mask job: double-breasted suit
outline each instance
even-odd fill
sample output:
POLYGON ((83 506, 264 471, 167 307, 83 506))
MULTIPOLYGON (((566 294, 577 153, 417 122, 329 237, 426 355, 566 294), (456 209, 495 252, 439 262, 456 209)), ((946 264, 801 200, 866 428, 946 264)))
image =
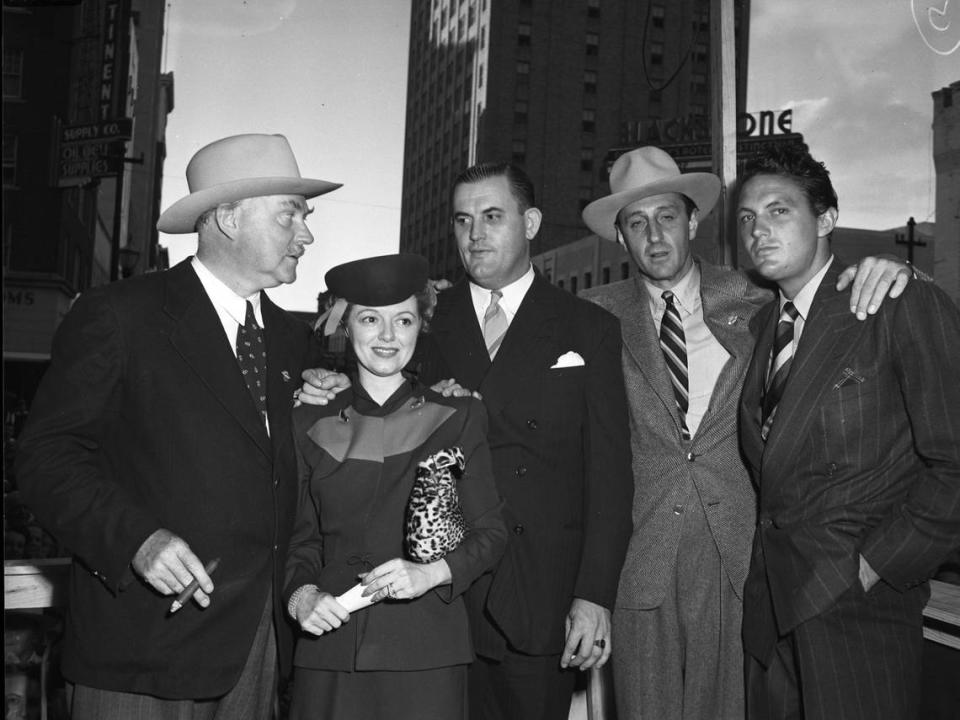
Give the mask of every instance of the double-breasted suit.
POLYGON ((849 311, 849 294, 835 289, 841 262, 834 260, 816 291, 766 444, 760 437, 760 407, 780 306, 775 300, 754 319, 760 339, 745 381, 740 413, 743 451, 759 491, 759 521, 745 597, 744 638, 746 651, 766 666, 773 660, 777 639, 789 635, 797 639, 802 701, 808 717, 908 717, 916 701, 923 605, 928 594, 926 581, 947 553, 960 543, 960 317, 955 305, 932 283, 913 282, 898 300, 887 299, 875 315, 860 323, 849 311), (882 579, 866 595, 858 577, 861 554, 882 579))
MULTIPOLYGON (((613 312, 620 320, 623 338, 623 370, 629 404, 634 483, 633 530, 619 583, 614 620, 614 666, 619 717, 639 717, 642 710, 670 713, 675 709, 650 699, 651 694, 675 693, 686 717, 694 717, 691 698, 682 699, 682 673, 697 673, 694 657, 674 675, 669 659, 680 638, 673 638, 661 646, 655 633, 642 629, 646 612, 671 604, 664 617, 684 614, 677 606, 688 599, 677 596, 678 574, 705 574, 706 568, 677 568, 681 542, 703 544, 720 558, 723 582, 731 588, 737 611, 720 614, 719 636, 729 638, 722 644, 701 624, 703 643, 724 645, 716 664, 735 669, 742 663, 739 634, 739 605, 748 568, 755 523, 755 494, 739 454, 737 418, 741 388, 755 343, 749 324, 756 312, 771 298, 770 292, 756 287, 741 273, 698 261, 703 318, 711 334, 730 355, 716 380, 707 410, 691 440, 683 440, 674 392, 650 308, 650 296, 640 276, 587 292, 586 297, 613 312)), ((703 717, 726 717, 727 698, 715 698, 702 708, 703 717)), ((705 689, 718 681, 717 667, 704 668, 704 677, 691 683, 705 689)), ((721 610, 721 589, 715 586, 709 593, 711 612, 721 610)), ((742 693, 736 680, 736 694, 729 702, 742 709, 742 693)), ((715 648, 696 653, 680 649, 681 654, 706 656, 715 652, 715 648)))
MULTIPOLYGON (((75 554, 63 656, 65 677, 82 685, 169 698, 213 698, 230 690, 242 670, 270 592, 277 598, 297 499, 297 480, 290 424, 291 401, 311 349, 309 329, 261 294, 267 361, 267 400, 270 435, 258 414, 220 320, 189 260, 169 270, 85 291, 61 325, 54 342, 51 365, 39 389, 18 449, 18 483, 39 520, 75 554), (172 598, 161 596, 133 574, 130 563, 141 544, 160 527, 182 537, 203 562, 219 557, 210 607, 201 611, 192 601, 173 617, 167 613, 172 598)), ((281 618, 282 602, 274 602, 282 659, 289 649, 289 628, 281 618)))
POLYGON ((482 394, 489 417, 489 440, 497 489, 505 502, 503 511, 510 537, 505 555, 493 573, 484 575, 466 594, 477 653, 492 657, 502 652, 503 638, 516 650, 529 655, 559 654, 565 642, 565 618, 574 596, 611 608, 629 531, 629 505, 632 492, 627 417, 620 361, 620 330, 616 319, 601 309, 551 285, 538 275, 522 300, 493 363, 489 358, 466 280, 441 293, 430 333, 421 338, 414 361, 426 383, 449 376, 482 394), (575 352, 583 363, 554 369, 560 356, 575 352))

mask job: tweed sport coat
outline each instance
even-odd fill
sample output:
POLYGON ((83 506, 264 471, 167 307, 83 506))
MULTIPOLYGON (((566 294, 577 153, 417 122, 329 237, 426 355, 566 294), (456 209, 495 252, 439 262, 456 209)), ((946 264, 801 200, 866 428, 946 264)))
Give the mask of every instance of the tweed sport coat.
POLYGON ((555 287, 538 275, 524 298, 493 363, 489 358, 466 280, 441 293, 431 332, 421 338, 413 364, 426 384, 449 376, 482 394, 489 417, 489 440, 497 488, 505 502, 503 513, 510 536, 503 559, 492 574, 483 575, 466 594, 477 653, 490 656, 498 652, 488 624, 476 620, 486 612, 516 649, 533 655, 559 654, 564 644, 566 615, 575 596, 612 609, 629 530, 629 510, 632 491, 626 402, 620 365, 620 333, 618 321, 604 310, 555 287), (571 351, 582 357, 583 365, 551 369, 561 355, 571 351))
POLYGON ((273 587, 281 657, 289 665, 290 629, 283 618, 279 592, 298 493, 291 427, 292 394, 310 354, 309 328, 261 295, 267 358, 267 399, 271 436, 258 415, 218 315, 188 260, 172 269, 89 290, 79 298, 56 334, 50 367, 41 384, 19 444, 17 478, 25 499, 42 523, 75 553, 63 653, 63 673, 72 681, 94 687, 174 698, 214 697, 230 690, 242 670, 268 595, 273 587), (192 601, 173 617, 167 614, 172 598, 162 596, 133 575, 129 565, 142 542, 161 526, 181 536, 204 562, 219 556, 210 608, 201 611, 192 601))
POLYGON ((759 409, 779 312, 776 300, 753 319, 760 338, 745 382, 740 411, 743 451, 759 492, 759 522, 745 595, 744 634, 746 651, 765 662, 778 636, 824 611, 857 580, 861 553, 885 582, 901 591, 923 584, 947 554, 960 543, 960 311, 934 283, 912 282, 899 299, 886 299, 877 314, 860 323, 849 311, 849 293, 834 289, 842 263, 835 259, 816 293, 767 442, 761 441, 759 409))
POLYGON ((649 295, 640 277, 586 291, 584 297, 605 307, 620 319, 623 338, 622 362, 629 405, 635 491, 633 505, 633 530, 619 584, 616 607, 639 610, 660 607, 669 583, 675 582, 677 553, 689 480, 697 487, 712 536, 720 552, 723 568, 739 597, 747 574, 755 520, 755 495, 740 456, 737 432, 737 412, 744 377, 755 345, 749 324, 756 312, 770 299, 771 293, 752 284, 742 273, 697 260, 701 274, 700 290, 705 322, 716 339, 731 355, 719 376, 706 413, 693 439, 683 442, 673 389, 649 306, 649 295))

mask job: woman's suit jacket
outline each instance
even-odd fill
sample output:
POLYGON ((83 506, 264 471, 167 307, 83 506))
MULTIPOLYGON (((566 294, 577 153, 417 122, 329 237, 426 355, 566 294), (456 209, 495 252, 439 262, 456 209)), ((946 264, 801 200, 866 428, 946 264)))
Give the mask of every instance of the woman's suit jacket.
MULTIPOLYGON (((267 357, 267 398, 271 437, 258 415, 221 322, 188 260, 172 269, 89 290, 78 299, 56 334, 50 367, 39 388, 18 447, 17 479, 26 501, 41 522, 75 554, 63 655, 63 672, 70 681, 100 688, 175 698, 212 697, 232 688, 243 666, 271 587, 278 591, 297 498, 295 465, 290 427, 291 397, 308 356, 309 329, 261 295, 267 357), (180 535, 203 562, 219 556, 210 607, 202 611, 192 601, 173 617, 167 611, 171 602, 134 576, 129 565, 141 544, 159 527, 180 535)), ((280 621, 281 656, 289 646, 289 629, 280 621)))
POLYGON ((466 460, 463 472, 455 483, 468 530, 463 542, 444 557, 451 571, 452 583, 432 589, 412 600, 385 600, 352 613, 348 623, 319 637, 301 632, 296 648, 295 665, 328 671, 419 670, 470 663, 474 656, 462 595, 480 574, 492 567, 502 554, 506 538, 486 440, 486 416, 482 404, 474 398, 446 398, 408 382, 380 407, 359 387, 343 392, 327 407, 303 406, 293 412, 301 480, 300 509, 287 569, 287 597, 304 584, 313 584, 336 597, 357 584, 357 576, 393 558, 404 557, 404 517, 419 463, 440 451, 459 446, 466 460))

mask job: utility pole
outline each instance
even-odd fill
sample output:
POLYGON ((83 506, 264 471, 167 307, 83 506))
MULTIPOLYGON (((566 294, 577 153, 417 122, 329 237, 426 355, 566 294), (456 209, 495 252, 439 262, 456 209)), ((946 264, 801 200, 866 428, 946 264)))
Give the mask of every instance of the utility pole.
POLYGON ((721 193, 716 208, 719 248, 719 260, 723 265, 735 266, 737 258, 737 237, 733 227, 733 213, 730 204, 736 177, 737 148, 736 143, 736 89, 734 0, 710 0, 711 141, 712 145, 712 165, 721 180, 721 193))
POLYGON ((907 245, 907 259, 910 264, 914 264, 914 247, 924 247, 928 244, 924 241, 915 239, 915 227, 916 223, 912 215, 908 220, 906 224, 907 233, 905 239, 903 233, 895 233, 895 243, 899 245, 907 245))

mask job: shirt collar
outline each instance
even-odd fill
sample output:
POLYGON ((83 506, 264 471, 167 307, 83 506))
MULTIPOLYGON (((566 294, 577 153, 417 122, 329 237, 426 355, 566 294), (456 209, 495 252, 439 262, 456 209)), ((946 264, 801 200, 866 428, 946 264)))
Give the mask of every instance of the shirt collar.
MULTIPOLYGON (((502 296, 499 304, 511 318, 516 314, 523 299, 534 281, 535 275, 532 263, 523 275, 515 281, 500 289, 502 296)), ((480 318, 490 302, 491 291, 470 281, 472 300, 480 318)))
MULTIPOLYGON (((676 305, 687 314, 693 314, 700 300, 700 280, 701 276, 698 263, 694 262, 686 274, 669 290, 673 292, 676 305)), ((651 307, 655 313, 658 309, 662 313, 666 303, 662 297, 663 289, 643 278, 642 282, 650 297, 651 307)))
MULTIPOLYGON (((794 305, 797 310, 799 315, 805 322, 808 317, 814 297, 821 284, 823 279, 834 260, 834 256, 832 254, 822 269, 808 281, 792 300, 794 305)), ((788 300, 780 290, 779 295, 779 308, 782 313, 784 305, 788 300)))
POLYGON ((246 308, 246 302, 250 301, 253 306, 255 316, 259 324, 263 327, 262 315, 260 305, 260 293, 258 292, 246 298, 240 297, 210 271, 195 255, 191 260, 191 264, 212 303, 217 308, 228 314, 239 325, 245 324, 246 308))

